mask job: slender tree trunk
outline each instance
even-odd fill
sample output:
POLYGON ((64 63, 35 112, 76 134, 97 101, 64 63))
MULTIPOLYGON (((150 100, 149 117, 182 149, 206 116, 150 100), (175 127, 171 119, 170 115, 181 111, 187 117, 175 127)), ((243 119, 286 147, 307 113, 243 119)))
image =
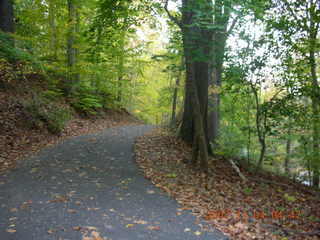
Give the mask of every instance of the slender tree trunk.
POLYGON ((247 107, 247 121, 248 133, 247 150, 247 162, 248 166, 250 166, 250 162, 251 146, 251 131, 250 114, 250 99, 248 96, 247 107))
POLYGON ((259 101, 258 91, 253 84, 254 83, 250 83, 251 88, 255 99, 256 109, 256 128, 259 142, 261 147, 260 152, 260 154, 256 168, 256 172, 260 171, 263 165, 264 158, 266 150, 266 140, 265 142, 266 132, 265 132, 267 117, 267 113, 262 111, 259 101))
POLYGON ((315 59, 314 53, 311 53, 310 56, 312 72, 313 93, 312 100, 312 109, 313 117, 312 121, 313 127, 313 156, 311 164, 312 164, 313 176, 313 186, 319 187, 320 175, 320 171, 319 173, 320 167, 320 162, 319 164, 320 158, 320 154, 319 150, 320 144, 320 107, 319 90, 318 92, 319 86, 317 80, 316 70, 315 59))
POLYGON ((122 90, 124 75, 124 63, 125 39, 125 33, 123 30, 120 37, 120 45, 119 47, 120 53, 118 57, 118 88, 117 99, 120 104, 122 100, 122 90))
POLYGON ((67 94, 69 95, 73 93, 74 92, 79 81, 80 76, 78 72, 77 66, 77 58, 79 51, 75 46, 77 38, 77 35, 79 31, 79 15, 77 7, 76 2, 75 0, 68 0, 68 24, 69 26, 67 40, 67 63, 69 71, 68 75, 67 90, 67 94))
POLYGON ((286 145, 286 155, 284 163, 284 165, 285 172, 288 176, 290 173, 290 169, 289 165, 291 156, 291 127, 290 125, 288 131, 287 135, 289 136, 287 136, 286 145))
MULTIPOLYGON (((180 70, 177 75, 176 78, 173 94, 172 109, 171 120, 170 125, 171 127, 175 127, 176 125, 176 111, 177 105, 178 91, 180 83, 181 75, 182 74, 181 70, 180 70)), ((183 60, 181 60, 181 65, 184 65, 183 60)))
MULTIPOLYGON (((318 24, 315 18, 317 16, 312 12, 311 12, 310 34, 309 38, 310 42, 309 59, 311 75, 312 89, 312 94, 311 98, 312 102, 312 110, 313 116, 312 120, 313 128, 313 156, 311 164, 312 164, 313 176, 313 186, 319 187, 320 177, 320 118, 320 89, 317 77, 317 68, 316 57, 315 55, 317 42, 318 28, 318 24)), ((313 6, 313 10, 317 9, 317 6, 313 6)))
POLYGON ((56 6, 54 0, 49 0, 48 4, 49 18, 49 25, 50 43, 50 47, 51 53, 53 60, 57 60, 57 55, 58 57, 57 50, 58 52, 57 34, 56 17, 56 6))

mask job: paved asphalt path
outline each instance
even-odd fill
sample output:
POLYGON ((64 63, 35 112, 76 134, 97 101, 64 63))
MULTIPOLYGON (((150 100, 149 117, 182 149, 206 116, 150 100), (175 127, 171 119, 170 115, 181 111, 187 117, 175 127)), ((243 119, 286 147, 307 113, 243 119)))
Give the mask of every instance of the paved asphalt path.
POLYGON ((35 156, 22 162, 16 170, 0 177, 0 240, 82 240, 85 235, 90 236, 100 234, 101 239, 124 240, 148 239, 173 240, 205 239, 216 240, 228 239, 215 230, 203 232, 191 214, 185 211, 177 215, 178 204, 144 178, 133 160, 133 144, 134 138, 141 135, 153 127, 147 126, 128 126, 118 128, 109 129, 99 134, 76 137, 65 141, 57 146, 46 148, 35 156), (202 234, 198 236, 194 233, 198 231, 202 234))

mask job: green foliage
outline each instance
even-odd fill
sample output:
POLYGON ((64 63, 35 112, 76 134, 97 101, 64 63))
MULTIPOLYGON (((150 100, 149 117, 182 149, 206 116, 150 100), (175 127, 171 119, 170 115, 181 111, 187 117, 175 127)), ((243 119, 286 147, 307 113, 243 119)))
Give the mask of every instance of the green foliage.
POLYGON ((9 85, 15 78, 14 70, 12 65, 5 59, 4 58, 0 58, 0 87, 5 87, 9 85))
POLYGON ((56 101, 54 100, 58 100, 62 98, 64 93, 63 92, 62 90, 57 88, 52 88, 54 89, 50 89, 43 92, 42 95, 43 97, 49 100, 56 101))
POLYGON ((96 115, 98 110, 103 108, 102 98, 96 93, 94 88, 87 87, 85 86, 81 86, 77 92, 75 92, 72 101, 72 106, 78 111, 86 115, 96 115))
POLYGON ((1 31, 0 32, 0 58, 3 58, 10 62, 22 62, 31 63, 35 64, 36 62, 35 58, 29 53, 23 49, 27 48, 27 43, 23 41, 19 41, 15 40, 14 36, 12 36, 8 34, 6 34, 1 31), (14 41, 16 41, 15 45, 14 41))
POLYGON ((284 196, 283 196, 286 201, 291 202, 295 202, 296 200, 296 198, 295 197, 290 195, 286 193, 285 192, 284 196))
POLYGON ((253 189, 249 187, 245 187, 243 190, 243 192, 247 195, 251 194, 253 190, 253 189))
POLYGON ((67 121, 71 119, 71 114, 69 110, 61 106, 56 105, 41 97, 35 94, 34 93, 32 98, 23 102, 24 112, 28 119, 29 119, 28 124, 30 128, 34 128, 39 129, 46 127, 51 133, 56 134, 61 133, 65 126, 67 121))

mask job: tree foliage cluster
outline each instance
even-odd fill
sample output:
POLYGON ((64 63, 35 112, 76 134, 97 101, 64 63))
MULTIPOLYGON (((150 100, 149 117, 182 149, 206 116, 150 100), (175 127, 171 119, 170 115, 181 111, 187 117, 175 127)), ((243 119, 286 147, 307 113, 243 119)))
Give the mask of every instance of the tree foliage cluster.
POLYGON ((184 110, 180 134, 183 139, 192 143, 195 151, 193 159, 195 165, 199 153, 201 161, 201 168, 206 171, 208 158, 203 152, 228 155, 235 158, 257 172, 262 168, 291 176, 314 186, 319 186, 319 167, 320 163, 319 152, 319 123, 319 83, 318 76, 320 9, 319 0, 303 1, 277 0, 246 1, 226 0, 205 1, 185 0, 177 3, 177 10, 169 10, 168 3, 177 1, 165 1, 164 6, 171 21, 179 26, 184 50, 182 54, 185 60, 186 76, 185 87, 184 110))

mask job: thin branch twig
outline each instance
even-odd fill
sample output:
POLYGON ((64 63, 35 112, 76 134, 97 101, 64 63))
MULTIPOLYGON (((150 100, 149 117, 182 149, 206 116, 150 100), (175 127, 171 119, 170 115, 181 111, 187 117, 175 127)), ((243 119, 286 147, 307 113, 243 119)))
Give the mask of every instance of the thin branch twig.
POLYGON ((176 17, 171 14, 168 8, 168 4, 169 0, 166 0, 165 3, 164 8, 167 14, 170 19, 171 20, 175 23, 182 29, 183 25, 182 25, 181 21, 179 21, 176 17))

